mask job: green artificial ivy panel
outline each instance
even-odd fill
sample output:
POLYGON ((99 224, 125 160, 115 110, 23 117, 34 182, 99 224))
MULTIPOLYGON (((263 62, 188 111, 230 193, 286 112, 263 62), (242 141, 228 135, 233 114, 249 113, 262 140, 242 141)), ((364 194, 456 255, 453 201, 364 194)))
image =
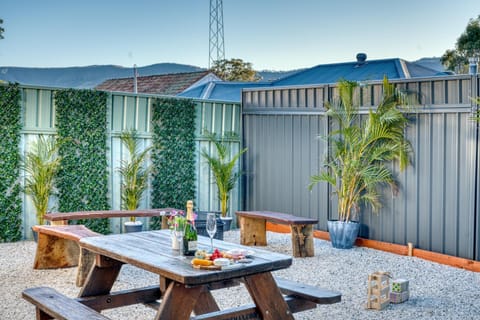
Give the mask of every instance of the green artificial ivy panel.
MULTIPOLYGON (((68 89, 55 92, 56 116, 56 121, 58 137, 62 142, 59 149, 59 153, 62 157, 57 183, 59 194, 59 212, 102 210, 108 210, 108 182, 106 133, 107 125, 107 93, 98 91, 68 89)), ((84 224, 92 230, 105 234, 110 233, 109 219, 92 219, 88 220, 78 220, 77 223, 84 224)))
POLYGON ((6 86, 0 86, 0 189, 0 242, 11 242, 20 240, 22 236, 21 231, 21 225, 22 201, 20 196, 21 190, 19 179, 21 159, 19 151, 21 125, 21 93, 17 84, 10 84, 6 86))
MULTIPOLYGON (((185 207, 187 200, 191 200, 195 198, 195 117, 195 104, 192 100, 162 98, 153 100, 153 139, 154 151, 152 154, 152 164, 154 168, 154 175, 152 183, 152 207, 156 208, 171 207, 181 209, 185 207)), ((162 226, 159 218, 151 218, 151 229, 158 229, 162 226)))

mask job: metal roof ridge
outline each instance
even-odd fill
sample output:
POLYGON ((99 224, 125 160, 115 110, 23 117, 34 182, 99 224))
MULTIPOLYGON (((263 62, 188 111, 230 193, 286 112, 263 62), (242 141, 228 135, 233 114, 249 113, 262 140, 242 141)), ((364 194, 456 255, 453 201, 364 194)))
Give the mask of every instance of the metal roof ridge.
POLYGON ((400 65, 401 71, 403 72, 404 78, 409 79, 411 79, 411 76, 407 65, 405 60, 401 59, 398 59, 398 61, 400 65))
POLYGON ((206 85, 201 96, 201 99, 209 99, 210 96, 216 84, 214 81, 211 81, 206 84, 206 85))

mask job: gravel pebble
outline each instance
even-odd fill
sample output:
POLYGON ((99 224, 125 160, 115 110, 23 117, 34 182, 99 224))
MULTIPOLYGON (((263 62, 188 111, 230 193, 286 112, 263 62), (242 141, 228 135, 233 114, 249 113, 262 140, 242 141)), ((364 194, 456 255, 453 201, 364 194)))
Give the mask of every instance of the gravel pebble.
MULTIPOLYGON (((345 250, 334 249, 329 242, 315 239, 315 256, 308 258, 295 258, 290 268, 274 272, 278 276, 341 292, 342 302, 330 305, 321 305, 314 309, 295 314, 295 319, 466 319, 480 319, 480 274, 427 261, 413 257, 406 257, 361 247, 345 250), (409 279, 410 299, 402 304, 391 304, 385 309, 381 311, 366 309, 368 275, 376 271, 389 271, 394 278, 409 279)), ((1 300, 0 319, 35 319, 35 314, 33 306, 21 298, 21 293, 25 288, 37 286, 50 286, 71 297, 78 296, 79 288, 75 286, 76 268, 37 270, 32 268, 36 245, 32 240, 13 243, 0 243, 0 292, 1 300)), ((123 268, 113 289, 124 289, 157 283, 159 278, 155 275, 128 265, 123 268)), ((212 292, 221 308, 239 306, 252 301, 243 285, 212 292)), ((103 313, 113 319, 152 319, 156 313, 147 307, 135 305, 111 310, 107 310, 103 313)), ((268 250, 288 254, 292 254, 290 235, 267 232, 268 250)), ((239 244, 239 231, 224 232, 224 240, 239 244)))

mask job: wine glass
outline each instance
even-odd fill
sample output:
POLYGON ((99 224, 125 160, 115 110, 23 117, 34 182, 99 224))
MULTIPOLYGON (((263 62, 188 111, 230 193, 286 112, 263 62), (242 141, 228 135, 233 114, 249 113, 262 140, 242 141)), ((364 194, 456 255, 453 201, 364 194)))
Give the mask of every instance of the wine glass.
POLYGON ((217 226, 216 217, 215 213, 209 213, 207 214, 206 223, 206 230, 211 240, 211 250, 213 253, 213 238, 216 232, 217 226))
POLYGON ((174 234, 178 243, 179 243, 179 254, 181 258, 183 255, 183 240, 185 229, 185 221, 182 219, 175 219, 174 230, 174 234))

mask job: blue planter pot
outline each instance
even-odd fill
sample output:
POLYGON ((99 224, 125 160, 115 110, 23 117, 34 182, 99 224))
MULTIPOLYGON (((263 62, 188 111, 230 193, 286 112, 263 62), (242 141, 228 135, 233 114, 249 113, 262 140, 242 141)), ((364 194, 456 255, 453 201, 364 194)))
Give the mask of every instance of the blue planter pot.
POLYGON ((360 227, 360 223, 356 222, 345 222, 334 220, 329 220, 327 223, 330 237, 333 248, 348 249, 352 248, 358 235, 360 227))

